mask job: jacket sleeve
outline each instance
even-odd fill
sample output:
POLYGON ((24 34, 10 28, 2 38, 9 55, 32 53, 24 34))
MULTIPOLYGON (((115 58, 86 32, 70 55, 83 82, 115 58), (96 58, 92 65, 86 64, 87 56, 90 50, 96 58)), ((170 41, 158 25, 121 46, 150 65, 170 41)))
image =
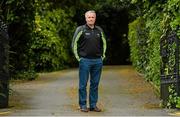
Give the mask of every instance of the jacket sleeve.
POLYGON ((78 43, 79 39, 81 36, 83 31, 82 30, 82 26, 81 26, 77 27, 77 28, 74 34, 71 46, 72 48, 72 50, 77 60, 80 61, 80 58, 78 54, 78 43))
POLYGON ((107 44, 104 32, 103 31, 101 32, 103 43, 103 54, 102 59, 104 59, 106 57, 105 52, 106 54, 107 44))
POLYGON ((99 29, 101 33, 101 37, 103 44, 103 53, 102 58, 104 61, 105 56, 106 58, 105 52, 106 54, 107 44, 104 32, 101 27, 98 26, 97 28, 99 29))

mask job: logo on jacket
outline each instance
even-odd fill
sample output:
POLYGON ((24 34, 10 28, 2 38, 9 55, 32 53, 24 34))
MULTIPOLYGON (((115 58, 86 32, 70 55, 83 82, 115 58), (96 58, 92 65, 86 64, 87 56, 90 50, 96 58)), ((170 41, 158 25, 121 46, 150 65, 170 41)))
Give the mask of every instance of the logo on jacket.
POLYGON ((85 33, 85 35, 90 35, 90 33, 85 33))

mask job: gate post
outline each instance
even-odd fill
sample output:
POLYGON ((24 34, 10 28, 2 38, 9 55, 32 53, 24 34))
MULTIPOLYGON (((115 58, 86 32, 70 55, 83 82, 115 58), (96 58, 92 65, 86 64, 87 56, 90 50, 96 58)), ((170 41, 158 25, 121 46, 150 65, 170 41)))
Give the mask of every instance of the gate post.
MULTIPOLYGON (((180 88, 179 71, 179 55, 180 57, 179 48, 179 41, 178 37, 176 33, 176 30, 172 31, 168 30, 165 34, 165 35, 162 36, 160 40, 160 49, 161 61, 161 65, 160 70, 161 68, 160 75, 161 79, 160 80, 160 98, 161 98, 163 102, 162 103, 163 105, 167 105, 169 96, 170 95, 169 88, 169 87, 173 85, 173 90, 174 88, 175 93, 177 93, 177 96, 180 96, 180 88)), ((175 105, 172 105, 173 108, 175 108, 175 105)))
POLYGON ((8 55, 9 47, 9 40, 8 40, 9 38, 7 30, 7 24, 6 26, 0 18, 0 108, 6 108, 8 107, 9 95, 9 67, 8 69, 9 63, 9 53, 8 55))

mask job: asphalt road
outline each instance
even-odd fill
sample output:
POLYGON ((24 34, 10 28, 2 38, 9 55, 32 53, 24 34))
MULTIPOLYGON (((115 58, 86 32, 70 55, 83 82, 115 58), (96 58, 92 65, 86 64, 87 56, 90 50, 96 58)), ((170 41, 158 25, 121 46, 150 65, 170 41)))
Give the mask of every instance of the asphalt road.
POLYGON ((0 109, 0 115, 4 114, 12 116, 75 116, 111 116, 169 116, 169 110, 165 109, 159 107, 160 100, 158 96, 156 95, 155 90, 150 83, 146 82, 131 66, 106 66, 103 68, 102 77, 100 82, 99 93, 99 98, 98 107, 102 108, 103 111, 98 113, 96 112, 90 112, 86 113, 80 112, 78 105, 78 97, 77 93, 78 89, 78 69, 72 69, 49 73, 41 73, 39 78, 33 81, 15 82, 11 83, 12 93, 10 97, 10 107, 4 111, 0 109))

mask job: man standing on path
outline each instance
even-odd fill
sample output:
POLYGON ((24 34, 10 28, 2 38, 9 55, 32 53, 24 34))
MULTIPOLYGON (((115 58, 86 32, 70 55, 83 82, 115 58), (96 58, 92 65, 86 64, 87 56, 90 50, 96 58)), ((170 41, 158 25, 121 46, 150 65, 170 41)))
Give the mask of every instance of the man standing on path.
POLYGON ((74 54, 76 58, 79 62, 79 102, 80 110, 83 112, 93 111, 97 112, 101 112, 101 109, 98 108, 96 104, 97 104, 98 98, 98 87, 101 75, 102 68, 103 64, 103 59, 105 58, 106 46, 106 42, 105 37, 103 31, 100 27, 95 25, 96 17, 96 15, 95 11, 91 10, 85 13, 86 24, 78 27, 77 28, 74 34, 73 38, 72 47, 74 54), (90 83, 89 102, 89 110, 87 107, 87 93, 86 89, 88 80, 90 74, 90 83))

